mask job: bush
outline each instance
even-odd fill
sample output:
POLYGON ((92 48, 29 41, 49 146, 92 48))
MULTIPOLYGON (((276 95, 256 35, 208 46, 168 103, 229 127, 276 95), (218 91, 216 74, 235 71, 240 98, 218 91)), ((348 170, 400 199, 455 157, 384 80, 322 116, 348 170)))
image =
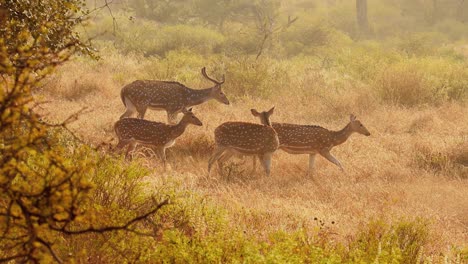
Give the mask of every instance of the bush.
POLYGON ((284 63, 278 63, 277 61, 269 59, 262 59, 256 60, 252 57, 251 57, 228 60, 226 63, 226 74, 229 78, 225 85, 226 89, 231 93, 239 97, 248 96, 267 98, 276 92, 289 88, 290 79, 289 76, 288 65, 284 63))
POLYGON ((351 243, 350 250, 347 260, 357 264, 360 260, 366 263, 419 263, 423 256, 422 251, 429 241, 428 236, 429 225, 427 221, 418 218, 412 221, 402 220, 392 225, 390 225, 380 220, 370 222, 357 236, 356 240, 351 243))
POLYGON ((365 225, 357 235, 346 244, 342 244, 321 238, 319 233, 299 229, 294 232, 274 232, 263 238, 255 237, 255 233, 244 232, 243 227, 229 220, 227 213, 207 199, 193 193, 189 186, 185 187, 176 181, 154 175, 137 163, 126 164, 116 158, 108 158, 101 163, 93 181, 97 186, 93 193, 95 201, 102 206, 101 211, 113 211, 113 219, 99 219, 99 221, 113 221, 144 211, 146 200, 168 198, 172 203, 164 207, 154 216, 138 225, 138 232, 145 232, 148 236, 141 236, 136 233, 126 233, 116 232, 108 235, 90 234, 72 238, 62 237, 68 246, 62 252, 68 252, 79 260, 113 262, 117 261, 171 263, 239 263, 243 262, 264 263, 280 263, 284 262, 295 263, 369 263, 377 260, 383 263, 413 263, 425 257, 422 250, 428 246, 429 231, 429 223, 421 219, 410 220, 401 220, 392 225, 382 221, 373 221, 365 225))
POLYGON ((393 104, 397 104, 407 106, 413 106, 425 103, 432 102, 435 96, 429 88, 427 81, 422 73, 413 67, 404 65, 402 66, 396 66, 390 67, 383 71, 377 79, 376 82, 376 86, 380 94, 383 101, 393 104))
MULTIPOLYGON (((213 30, 200 26, 182 25, 184 24, 172 25, 164 25, 142 19, 134 20, 129 20, 124 13, 117 15, 118 22, 118 29, 115 33, 115 37, 105 37, 110 40, 116 40, 119 48, 125 53, 136 52, 149 56, 164 56, 170 51, 184 49, 189 49, 199 54, 210 54, 220 49, 224 42, 224 36, 213 30)), ((106 28, 111 32, 113 28, 113 22, 110 18, 106 18, 103 22, 106 28)), ((96 31, 99 29, 94 29, 91 31, 96 31)))
POLYGON ((445 175, 451 178, 464 179, 468 179, 468 144, 464 143, 460 143, 454 146, 439 148, 441 147, 435 148, 428 144, 426 145, 416 145, 415 152, 415 164, 422 169, 429 170, 445 175))
POLYGON ((468 38, 468 33, 466 29, 467 29, 466 22, 462 22, 454 19, 445 19, 441 21, 438 21, 434 26, 435 30, 444 34, 453 41, 457 41, 462 40, 468 38))
MULTIPOLYGON (((287 57, 294 56, 301 54, 316 54, 323 47, 328 46, 331 42, 331 35, 334 33, 332 29, 326 26, 324 22, 320 21, 315 21, 315 18, 301 14, 297 14, 302 19, 299 19, 286 31, 280 36, 280 38, 285 49, 286 55, 287 57)), ((334 43, 335 47, 340 43, 334 43)))
POLYGON ((397 46, 400 50, 407 54, 411 56, 426 56, 430 54, 434 54, 438 45, 435 42, 436 38, 440 44, 444 36, 441 34, 418 33, 420 34, 411 34, 405 38, 399 39, 397 46))

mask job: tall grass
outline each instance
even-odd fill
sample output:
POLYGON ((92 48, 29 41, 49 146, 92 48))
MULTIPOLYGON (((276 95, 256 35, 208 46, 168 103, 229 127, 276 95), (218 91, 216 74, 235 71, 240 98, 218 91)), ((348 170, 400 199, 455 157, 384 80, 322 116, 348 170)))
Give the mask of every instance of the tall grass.
MULTIPOLYGON (((391 263, 442 263, 444 257, 460 262, 466 260, 467 178, 467 116, 468 80, 467 63, 463 48, 451 46, 437 47, 424 35, 403 40, 395 38, 386 42, 372 41, 354 41, 344 33, 311 18, 312 26, 303 24, 280 39, 291 46, 277 45, 257 59, 255 55, 256 40, 250 36, 240 38, 197 26, 174 26, 145 21, 141 24, 124 24, 128 32, 121 32, 116 45, 105 39, 97 42, 101 57, 98 62, 80 58, 70 62, 45 83, 35 95, 49 102, 40 108, 49 118, 60 121, 84 106, 91 110, 69 127, 90 144, 116 143, 112 126, 124 111, 119 94, 122 86, 137 79, 175 80, 196 89, 213 85, 201 76, 200 69, 206 66, 210 76, 217 78, 227 75, 223 90, 232 102, 230 107, 213 101, 194 107, 194 113, 204 122, 204 127, 190 127, 168 152, 169 170, 164 171, 159 160, 145 149, 139 149, 131 165, 116 157, 103 164, 97 182, 102 187, 94 193, 105 208, 124 208, 122 215, 135 210, 134 204, 150 199, 149 194, 169 195, 176 203, 147 225, 155 232, 152 238, 144 239, 131 235, 124 244, 121 236, 109 238, 91 237, 97 242, 88 244, 89 261, 113 262, 112 255, 104 252, 125 252, 129 261, 155 262, 162 259, 168 262, 264 262, 391 263), (290 155, 280 151, 275 152, 272 177, 264 178, 261 171, 251 173, 251 160, 235 158, 211 177, 207 177, 207 158, 211 155, 214 129, 223 122, 237 120, 258 122, 250 113, 250 108, 267 109, 274 105, 277 109, 271 121, 318 125, 335 130, 344 128, 353 112, 371 132, 371 138, 354 135, 348 141, 332 151, 344 165, 346 173, 342 173, 332 164, 318 157, 314 177, 306 178, 307 158, 303 155, 290 155), (300 38, 303 33, 319 36, 313 45, 300 38), (149 248, 157 249, 142 255, 133 254, 149 248), (101 253, 94 250, 101 241, 105 246, 101 253)), ((352 32, 347 9, 354 7, 347 3, 330 14, 344 14, 334 22, 336 27, 352 32)), ((166 121, 165 113, 149 110, 146 119, 166 121)), ((234 29, 227 25, 227 33, 234 29)))
MULTIPOLYGON (((464 230, 466 195, 466 152, 467 110, 465 101, 420 90, 414 96, 412 82, 431 92, 438 79, 455 87, 463 87, 464 80, 448 79, 450 75, 463 76, 462 63, 443 59, 427 58, 423 59, 394 57, 383 61, 391 65, 390 70, 368 69, 379 74, 360 75, 352 66, 347 73, 335 56, 327 65, 321 58, 302 56, 287 60, 245 58, 241 60, 217 55, 203 56, 184 50, 169 52, 166 58, 146 57, 136 54, 124 56, 104 44, 101 61, 76 60, 71 62, 46 83, 40 96, 50 102, 41 108, 52 119, 61 120, 84 106, 92 110, 69 127, 85 140, 95 145, 105 142, 116 143, 112 126, 124 110, 118 94, 122 86, 139 78, 176 80, 196 89, 212 85, 202 77, 199 71, 204 65, 215 79, 226 73, 225 93, 234 103, 230 107, 212 101, 193 108, 205 125, 200 128, 190 127, 167 154, 170 169, 164 172, 158 159, 142 151, 134 158, 152 171, 148 177, 140 178, 140 171, 129 168, 125 174, 117 167, 103 173, 103 184, 120 184, 124 182, 136 192, 140 183, 154 184, 174 178, 185 188, 207 199, 217 208, 223 208, 226 224, 240 229, 232 237, 226 231, 210 233, 213 227, 204 223, 216 220, 195 217, 194 224, 185 225, 185 220, 169 221, 168 226, 179 226, 180 230, 157 233, 164 245, 174 245, 152 255, 167 257, 179 249, 191 256, 201 253, 201 248, 211 248, 216 259, 234 259, 243 254, 249 260, 260 262, 295 258, 326 259, 337 262, 356 259, 399 261, 415 258, 415 254, 425 259, 435 251, 448 256, 447 245, 452 245, 457 253, 466 246, 464 230), (206 164, 212 150, 213 131, 220 123, 232 120, 258 122, 249 112, 250 108, 266 109, 274 105, 276 109, 272 121, 320 125, 330 129, 340 129, 348 123, 350 113, 355 113, 372 134, 371 138, 353 135, 348 142, 333 150, 345 167, 347 173, 343 174, 328 162, 318 157, 314 178, 306 178, 307 158, 301 155, 290 155, 279 151, 274 155, 273 177, 263 178, 261 170, 251 174, 251 160, 234 159, 220 173, 208 178, 206 164), (377 218, 384 222, 382 229, 385 239, 379 235, 364 246, 358 243, 360 227, 377 218), (326 251, 329 247, 303 241, 315 240, 342 243, 345 248, 354 245, 351 251, 326 251), (93 89, 74 96, 67 90, 73 87, 76 79, 80 83, 94 83, 93 89), (386 78, 381 84, 396 89, 394 98, 386 96, 378 78, 386 78), (400 231, 399 219, 411 222, 411 226, 400 231), (202 227, 211 237, 192 235, 202 227), (417 217, 431 220, 429 225, 420 226, 417 217), (215 248, 225 248, 229 256, 220 254, 215 248), (228 245, 241 245, 235 250, 227 250, 228 245), (291 256, 285 250, 299 250, 291 256), (224 245, 216 236, 230 242, 224 245), (117 180, 132 175, 138 178, 117 180), (451 68, 439 68, 434 65, 446 65, 451 68), (309 230, 305 239, 302 228, 309 230), (111 182, 107 175, 117 175, 111 182), (401 101, 394 101, 409 92, 401 101)), ((165 114, 148 110, 147 119, 165 121, 165 114)), ((362 230, 362 235, 372 235, 371 226, 362 230)), ((121 199, 108 201, 125 202, 128 196, 122 195, 121 199)), ((354 54, 336 55, 348 58, 354 54)), ((104 189, 101 197, 109 196, 104 189)))

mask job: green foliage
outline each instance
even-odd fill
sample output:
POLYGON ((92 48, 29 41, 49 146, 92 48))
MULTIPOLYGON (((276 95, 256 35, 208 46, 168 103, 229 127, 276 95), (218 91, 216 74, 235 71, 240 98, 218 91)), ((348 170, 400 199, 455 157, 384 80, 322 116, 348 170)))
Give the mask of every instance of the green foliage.
POLYGON ((330 45, 332 40, 333 29, 327 26, 321 21, 316 21, 316 18, 308 16, 304 13, 299 13, 297 16, 301 18, 288 30, 283 33, 280 37, 283 45, 286 51, 286 56, 290 57, 302 54, 311 55, 319 53, 320 49, 330 45))
MULTIPOLYGON (((31 90, 55 65, 63 63, 72 54, 79 43, 70 29, 75 24, 66 22, 56 24, 47 22, 48 18, 38 11, 45 8, 44 3, 33 6, 38 10, 31 10, 28 1, 2 3, 3 10, 7 9, 7 18, 1 23, 0 32, 0 71, 3 81, 0 85, 0 137, 1 141, 0 156, 0 229, 1 235, 0 260, 12 260, 49 261, 53 258, 59 260, 51 246, 64 226, 78 224, 87 212, 87 195, 92 186, 88 178, 92 171, 94 162, 86 147, 76 149, 76 154, 81 156, 80 162, 73 162, 66 157, 67 152, 64 147, 56 144, 57 134, 41 121, 40 116, 33 111, 31 90), (59 40, 57 34, 63 34, 59 40), (31 16, 24 15, 31 11, 31 16)), ((77 6, 82 2, 71 2, 66 7, 55 1, 51 6, 58 8, 52 10, 62 12, 66 10, 79 11, 77 6)), ((66 17, 57 14, 58 18, 69 19, 69 13, 66 17)))
POLYGON ((391 226, 384 222, 380 221, 376 221, 372 222, 358 235, 356 240, 350 246, 349 256, 349 261, 353 263, 359 263, 363 261, 366 263, 416 263, 420 262, 422 256, 421 252, 428 241, 428 222, 422 219, 417 219, 410 221, 403 220, 391 226))
MULTIPOLYGON (((201 54, 208 54, 217 51, 224 42, 224 37, 220 33, 201 26, 181 25, 159 25, 151 21, 139 20, 135 22, 120 23, 119 28, 115 37, 119 47, 125 52, 138 52, 148 56, 165 56, 169 51, 185 49, 189 49, 194 52, 201 54)), ((112 25, 112 21, 109 19, 103 23, 106 23, 109 29, 112 25)))
MULTIPOLYGON (((428 223, 423 220, 403 220, 391 225, 380 221, 372 222, 342 245, 302 228, 290 233, 278 231, 262 239, 244 230, 221 208, 181 184, 162 178, 136 162, 129 164, 117 157, 105 156, 78 141, 66 127, 78 114, 56 125, 46 124, 45 119, 34 111, 35 103, 31 90, 36 89, 55 66, 62 64, 79 51, 89 51, 75 30, 87 13, 80 1, 25 1, 0 1, 0 144, 0 261, 43 262, 80 261, 84 262, 205 263, 372 263, 415 263, 424 258, 424 248, 429 242, 428 223)), ((116 37, 102 37, 99 44, 106 49, 117 42, 115 53, 121 51, 138 64, 131 73, 120 70, 112 79, 124 83, 131 77, 182 81, 191 87, 204 86, 199 70, 205 65, 214 76, 226 75, 225 91, 235 98, 281 96, 281 90, 300 97, 317 95, 318 86, 336 90, 338 95, 330 98, 342 107, 343 113, 354 106, 337 100, 342 90, 375 89, 383 102, 411 107, 451 100, 463 101, 467 99, 468 75, 464 56, 445 53, 450 47, 438 48, 443 41, 463 39, 465 27, 452 3, 439 10, 420 1, 376 1, 370 8, 371 25, 375 40, 353 41, 350 37, 357 36, 353 1, 319 1, 284 3, 277 1, 219 1, 207 0, 187 1, 126 0, 131 10, 118 13, 116 37), (433 25, 438 32, 412 34, 406 39, 408 25, 416 31, 426 31, 433 25), (283 25, 289 15, 297 15, 299 20, 287 26, 283 25), (377 39, 392 36, 388 43, 377 39)), ((435 170, 454 164, 467 164, 465 147, 439 155, 431 151, 424 153, 422 164, 435 170)), ((210 141, 202 136, 186 145, 206 154, 210 141)), ((109 28, 114 26, 113 19, 104 19, 109 28)), ((92 62, 90 67, 101 68, 102 62, 92 62)), ((119 68, 122 60, 115 60, 113 67, 119 68)), ((70 99, 82 94, 71 94, 70 99)))
MULTIPOLYGON (((46 48, 55 54, 75 50, 92 54, 88 45, 81 41, 80 37, 75 31, 75 27, 83 22, 83 18, 86 17, 88 11, 83 0, 72 0, 65 3, 60 0, 41 1, 39 0, 26 0, 10 1, 2 0, 0 3, 1 10, 6 10, 8 23, 3 23, 0 27, 0 34, 6 43, 7 53, 10 57, 10 63, 17 63, 14 67, 21 67, 23 63, 14 58, 23 55, 21 51, 28 50, 34 56, 44 51, 40 50, 46 48)), ((28 65, 31 70, 40 70, 50 65, 43 61, 28 65)))
POLYGON ((376 80, 376 86, 380 92, 383 100, 392 103, 401 104, 407 106, 411 106, 423 104, 432 104, 441 102, 445 100, 456 100, 461 101, 467 98, 467 93, 468 81, 467 83, 468 72, 464 69, 462 64, 447 59, 431 58, 423 59, 405 59, 398 63, 394 63, 386 67, 378 76, 376 80))
MULTIPOLYGON (((106 233, 114 231, 127 231, 134 224, 149 217, 166 204, 167 200, 161 203, 152 200, 145 212, 132 218, 126 217, 112 217, 112 211, 101 210, 89 197, 93 186, 90 180, 101 157, 87 146, 80 144, 74 145, 71 154, 67 144, 63 144, 63 136, 67 131, 67 124, 76 119, 79 113, 71 116, 63 122, 55 125, 46 123, 41 116, 33 110, 36 106, 31 92, 56 66, 64 63, 72 55, 79 50, 80 42, 74 38, 75 34, 68 22, 75 14, 81 14, 76 4, 82 2, 53 2, 50 10, 53 15, 55 11, 66 13, 62 16, 56 13, 55 18, 67 21, 59 21, 51 26, 43 25, 38 29, 29 24, 32 17, 38 24, 47 23, 48 17, 34 16, 44 7, 43 2, 33 7, 40 10, 30 10, 26 0, 9 5, 2 4, 1 11, 6 10, 7 18, 2 17, 0 43, 0 75, 2 79, 0 86, 0 240, 0 261, 41 262, 48 263, 53 261, 60 262, 69 256, 62 244, 55 243, 67 235, 72 236, 93 233, 106 233), (55 30, 63 34, 60 39, 54 39, 54 35, 47 35, 48 30, 55 30), (26 15, 31 11, 31 16, 26 15)), ((71 141, 77 141, 71 132, 71 141)))
POLYGON ((277 63, 269 59, 257 60, 251 57, 241 58, 235 60, 227 60, 226 65, 227 70, 226 74, 229 78, 229 81, 225 83, 226 90, 237 96, 253 96, 266 98, 274 93, 278 89, 289 86, 289 74, 287 70, 287 65, 277 63))
MULTIPOLYGON (((115 261, 116 256, 111 257, 112 248, 118 248, 118 252, 126 252, 125 259, 129 261, 184 263, 237 263, 242 262, 265 263, 305 263, 368 263, 377 260, 384 263, 415 263, 415 259, 423 257, 422 251, 428 240, 428 223, 420 219, 409 221, 403 220, 391 225, 378 220, 365 227, 347 247, 329 244, 328 240, 317 239, 316 234, 300 230, 292 233, 280 232, 273 233, 265 240, 260 240, 254 236, 245 234, 239 227, 229 222, 226 213, 206 199, 197 195, 173 181, 159 181, 155 184, 148 182, 137 188, 139 193, 145 193, 149 196, 154 194, 170 197, 171 205, 165 207, 145 225, 152 235, 153 239, 145 238, 138 238, 133 235, 125 235, 125 243, 118 243, 124 236, 118 233, 110 237, 93 236, 91 246, 87 247, 87 257, 91 259, 104 259, 108 261, 115 261)), ((148 175, 146 170, 135 163, 124 166, 112 159, 100 166, 100 183, 108 182, 112 184, 104 184, 111 197, 118 197, 123 192, 130 191, 126 182, 137 179, 141 182, 146 177, 155 177, 155 175, 148 175), (110 174, 116 175, 116 179, 111 179, 110 174)), ((101 197, 99 190, 96 197, 101 197)))

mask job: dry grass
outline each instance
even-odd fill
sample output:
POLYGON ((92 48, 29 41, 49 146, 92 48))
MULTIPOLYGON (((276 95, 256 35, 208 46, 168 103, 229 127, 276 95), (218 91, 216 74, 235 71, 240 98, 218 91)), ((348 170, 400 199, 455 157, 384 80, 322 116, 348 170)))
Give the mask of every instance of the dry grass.
MULTIPOLYGON (((228 210, 233 221, 249 232, 261 237, 273 230, 292 230, 304 226, 315 232, 326 232, 331 239, 346 241, 353 236, 360 226, 372 219, 396 220, 402 218, 414 218, 419 216, 430 219, 432 225, 431 246, 428 250, 446 251, 448 245, 468 246, 468 181, 467 172, 468 108, 458 103, 446 103, 441 106, 409 109, 401 107, 382 105, 372 99, 370 88, 365 88, 362 93, 355 90, 345 90, 338 97, 327 93, 315 97, 313 92, 298 94, 293 91, 286 91, 268 100, 260 100, 249 98, 238 100, 230 107, 212 101, 194 108, 194 112, 204 123, 203 127, 190 127, 173 148, 168 151, 168 158, 171 168, 166 174, 162 171, 159 160, 154 158, 140 159, 154 170, 154 181, 167 177, 178 178, 189 188, 209 197, 228 210), (344 144, 332 151, 346 168, 345 174, 323 158, 318 158, 314 178, 305 177, 308 159, 306 155, 290 155, 280 151, 275 154, 271 178, 265 178, 259 168, 256 174, 251 175, 251 160, 235 160, 222 175, 213 174, 207 178, 207 161, 211 150, 214 130, 220 123, 231 120, 257 121, 250 113, 249 108, 266 109, 273 105, 277 106, 273 121, 312 124, 319 124, 331 129, 339 129, 348 123, 348 112, 354 112, 373 134, 370 138, 355 134, 344 144), (335 113, 330 107, 335 107, 335 113)), ((75 75, 69 74, 68 78, 62 75, 54 85, 55 91, 41 96, 52 101, 42 106, 42 111, 54 120, 61 120, 83 107, 88 107, 93 111, 83 115, 71 126, 84 140, 94 144, 105 142, 116 142, 112 126, 124 110, 119 96, 120 86, 133 80, 87 75, 100 86, 89 93, 81 95, 72 101, 68 99, 66 93, 56 92, 73 84, 67 81, 75 75)), ((165 121, 165 113, 148 111, 147 119, 165 121)), ((71 64, 64 72, 80 66, 71 64)), ((121 76, 119 71, 113 75, 121 76)))

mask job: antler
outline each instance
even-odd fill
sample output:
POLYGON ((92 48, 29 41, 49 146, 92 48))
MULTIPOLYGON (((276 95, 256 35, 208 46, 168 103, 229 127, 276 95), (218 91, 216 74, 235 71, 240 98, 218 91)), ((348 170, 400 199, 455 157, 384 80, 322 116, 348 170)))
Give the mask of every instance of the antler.
POLYGON ((201 71, 203 76, 207 79, 211 81, 216 84, 220 85, 224 83, 225 81, 225 76, 223 73, 222 80, 223 81, 218 81, 209 77, 206 72, 206 67, 203 67, 201 71))

